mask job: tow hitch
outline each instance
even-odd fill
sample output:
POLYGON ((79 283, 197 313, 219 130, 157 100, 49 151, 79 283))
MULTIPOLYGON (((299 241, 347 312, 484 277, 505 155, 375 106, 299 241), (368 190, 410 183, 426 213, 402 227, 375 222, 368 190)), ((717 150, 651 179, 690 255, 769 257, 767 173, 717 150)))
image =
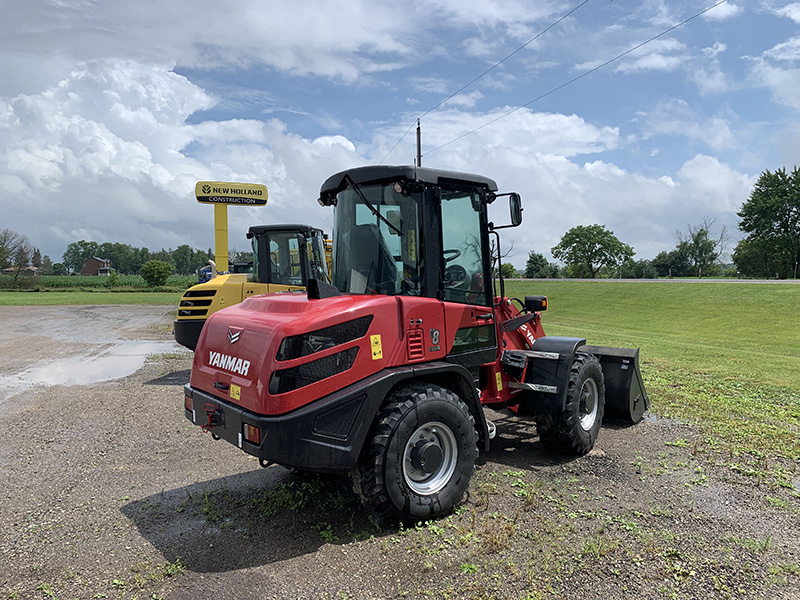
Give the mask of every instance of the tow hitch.
POLYGON ((224 424, 224 414, 214 403, 206 403, 203 407, 207 417, 207 422, 200 427, 205 432, 209 432, 214 427, 220 426, 224 424))

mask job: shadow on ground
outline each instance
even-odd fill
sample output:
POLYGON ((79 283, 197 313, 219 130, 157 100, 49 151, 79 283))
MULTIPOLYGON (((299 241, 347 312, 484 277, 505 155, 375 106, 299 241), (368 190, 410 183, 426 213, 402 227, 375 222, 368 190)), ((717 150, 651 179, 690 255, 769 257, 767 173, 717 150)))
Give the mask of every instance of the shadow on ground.
POLYGON ((278 466, 211 480, 163 492, 128 503, 121 510, 135 525, 143 537, 169 560, 179 559, 193 571, 206 573, 223 572, 270 564, 314 552, 325 543, 345 543, 391 532, 382 532, 370 512, 362 507, 352 489, 349 478, 342 476, 321 476, 297 473, 278 466))
POLYGON ((186 369, 184 370, 176 371, 144 382, 144 385, 178 385, 182 386, 190 380, 191 369, 186 369))

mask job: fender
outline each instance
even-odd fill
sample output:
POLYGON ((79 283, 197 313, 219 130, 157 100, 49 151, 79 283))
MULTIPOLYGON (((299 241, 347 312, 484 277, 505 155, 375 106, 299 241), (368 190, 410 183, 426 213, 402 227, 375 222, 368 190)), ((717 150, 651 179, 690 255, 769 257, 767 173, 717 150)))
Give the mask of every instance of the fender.
POLYGON ((523 365, 518 382, 510 382, 509 387, 523 390, 519 411, 528 414, 550 414, 563 412, 566 404, 566 396, 571 367, 575 354, 586 342, 586 338, 580 338, 553 336, 545 336, 535 340, 531 350, 516 350, 507 352, 510 356, 502 360, 504 364, 523 365))

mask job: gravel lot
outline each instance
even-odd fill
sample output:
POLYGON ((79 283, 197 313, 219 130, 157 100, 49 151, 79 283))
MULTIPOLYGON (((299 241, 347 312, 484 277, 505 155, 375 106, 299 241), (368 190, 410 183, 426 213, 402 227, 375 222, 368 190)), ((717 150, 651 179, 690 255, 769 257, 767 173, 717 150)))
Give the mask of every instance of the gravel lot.
POLYGON ((757 472, 792 466, 754 462, 734 470, 732 459, 714 452, 691 427, 650 416, 635 428, 609 423, 591 455, 577 459, 554 455, 541 447, 532 424, 494 413, 499 433, 489 454, 481 457, 467 503, 452 516, 409 529, 382 521, 359 506, 346 478, 308 476, 274 466, 266 469, 228 444, 215 442, 183 417, 181 386, 188 378, 192 355, 171 342, 172 307, 0 307, 0 346, 5 366, 0 382, 0 496, 2 500, 0 598, 171 598, 510 598, 800 598, 800 505, 796 489, 775 488, 763 482, 757 472))

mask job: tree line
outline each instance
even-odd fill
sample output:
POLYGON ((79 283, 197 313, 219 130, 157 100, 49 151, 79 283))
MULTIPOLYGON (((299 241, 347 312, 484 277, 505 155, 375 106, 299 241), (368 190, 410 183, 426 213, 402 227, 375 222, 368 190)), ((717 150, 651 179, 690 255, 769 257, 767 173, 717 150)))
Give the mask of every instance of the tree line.
MULTIPOLYGON (((677 231, 675 249, 660 252, 651 260, 632 260, 635 254, 632 247, 622 242, 602 225, 577 226, 569 230, 551 250, 552 256, 565 264, 549 262, 540 252, 530 251, 523 274, 527 278, 593 278, 598 277, 641 278, 734 275, 759 278, 796 278, 800 261, 800 170, 795 166, 789 174, 784 167, 774 172, 766 171, 761 174, 748 198, 737 213, 740 218, 739 229, 748 235, 738 242, 731 255, 732 265, 726 274, 722 256, 730 237, 724 226, 716 236, 712 232, 715 220, 705 216, 700 224, 688 227, 688 232, 677 231)), ((503 264, 503 275, 514 275, 513 265, 503 264)))
MULTIPOLYGON (((104 243, 82 240, 68 244, 60 262, 55 262, 47 255, 42 256, 38 248, 34 247, 26 236, 9 229, 2 229, 0 233, 0 269, 12 269, 15 277, 25 272, 28 267, 35 267, 41 275, 67 275, 80 272, 83 262, 94 257, 109 260, 113 271, 121 275, 132 275, 139 274, 143 266, 150 261, 158 261, 171 265, 171 271, 180 275, 192 275, 214 257, 211 249, 206 250, 194 249, 187 245, 181 245, 176 248, 152 252, 146 248, 137 248, 127 244, 106 242, 104 243)), ((247 257, 247 253, 242 253, 232 250, 230 254, 247 257)))

